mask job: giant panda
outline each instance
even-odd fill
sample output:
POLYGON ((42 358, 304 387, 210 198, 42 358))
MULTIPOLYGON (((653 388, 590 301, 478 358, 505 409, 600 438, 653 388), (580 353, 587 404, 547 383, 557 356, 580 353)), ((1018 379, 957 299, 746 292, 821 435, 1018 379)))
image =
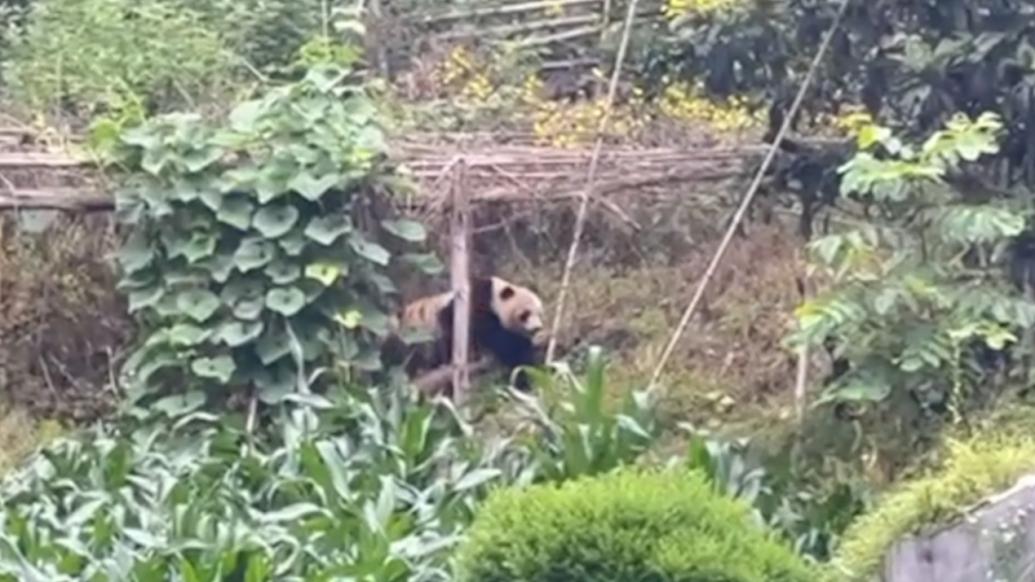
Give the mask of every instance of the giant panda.
MULTIPOLYGON (((470 300, 469 357, 472 362, 487 354, 510 373, 517 367, 541 364, 541 349, 543 344, 544 312, 542 299, 532 290, 495 276, 471 278, 470 287, 470 300)), ((399 364, 404 358, 407 373, 412 377, 420 371, 432 370, 451 363, 452 358, 453 314, 453 291, 415 299, 405 305, 398 316, 397 329, 392 338, 390 350, 384 352, 388 364, 399 364), (434 337, 429 345, 412 349, 404 347, 399 335, 406 331, 426 332, 434 337)), ((515 387, 522 390, 529 389, 528 380, 522 371, 515 376, 515 387)))

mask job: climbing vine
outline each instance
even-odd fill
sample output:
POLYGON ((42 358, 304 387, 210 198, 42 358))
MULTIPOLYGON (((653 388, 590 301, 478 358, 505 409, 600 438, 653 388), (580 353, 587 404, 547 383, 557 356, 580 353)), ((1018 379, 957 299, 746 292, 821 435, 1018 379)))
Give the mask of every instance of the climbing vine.
POLYGON ((305 392, 317 371, 348 375, 379 370, 377 339, 388 331, 386 308, 395 288, 387 273, 396 263, 435 271, 439 266, 434 257, 416 252, 426 236, 421 224, 387 217, 387 185, 397 183, 386 160, 385 138, 372 101, 344 70, 320 66, 297 83, 273 90, 265 97, 238 105, 220 127, 192 115, 164 115, 122 134, 120 160, 130 172, 126 186, 117 196, 119 215, 130 232, 118 255, 123 274, 120 286, 128 295, 129 310, 143 322, 143 342, 127 365, 128 380, 138 403, 144 398, 153 409, 175 416, 247 393, 270 405, 305 392))

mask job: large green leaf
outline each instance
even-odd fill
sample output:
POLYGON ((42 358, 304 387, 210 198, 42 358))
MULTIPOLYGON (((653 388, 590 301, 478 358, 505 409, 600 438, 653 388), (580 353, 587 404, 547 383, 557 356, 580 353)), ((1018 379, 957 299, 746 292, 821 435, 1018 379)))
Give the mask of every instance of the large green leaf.
POLYGON ((175 346, 194 346, 205 342, 212 332, 192 324, 177 324, 168 330, 168 337, 171 344, 175 346))
POLYGON ((244 196, 238 195, 233 196, 227 196, 223 201, 222 205, 217 213, 217 219, 240 230, 247 230, 251 225, 254 208, 254 204, 244 196))
POLYGON ((158 411, 162 412, 171 417, 180 417, 201 408, 207 399, 202 391, 192 391, 184 394, 171 395, 161 399, 152 404, 152 408, 158 411))
POLYGON ((324 246, 328 246, 335 242, 340 236, 352 230, 351 220, 346 216, 342 214, 335 214, 318 217, 310 221, 305 230, 305 236, 315 241, 324 246))
POLYGON ((224 384, 229 382, 236 368, 233 358, 227 355, 210 358, 200 358, 193 360, 191 367, 192 371, 198 376, 204 378, 215 379, 224 384))
POLYGON ((218 310, 221 305, 220 298, 210 291, 202 289, 191 289, 180 293, 177 298, 177 306, 181 311, 192 319, 197 322, 203 322, 207 320, 218 310))
POLYGON ((388 232, 401 239, 411 242, 423 242, 426 238, 426 231, 423 225, 415 221, 402 219, 400 220, 388 220, 382 221, 382 225, 388 232))
POLYGON ((369 261, 382 266, 387 266, 391 258, 391 254, 383 247, 376 243, 367 240, 357 234, 353 233, 348 240, 350 247, 359 255, 369 261))
POLYGON ((257 338, 262 333, 264 326, 263 321, 245 321, 236 320, 225 323, 220 329, 219 334, 219 339, 229 346, 236 348, 251 342, 257 338))
POLYGON ((343 180, 343 178, 340 174, 334 173, 325 174, 320 176, 315 176, 305 170, 298 173, 288 184, 291 189, 297 192, 306 199, 313 201, 319 200, 324 194, 328 190, 343 180))
POLYGON ((154 257, 154 249, 144 229, 135 229, 127 239, 120 249, 118 255, 119 262, 124 270, 130 273, 140 270, 149 266, 154 257))
POLYGON ((236 251, 234 255, 234 261, 238 269, 243 272, 251 271, 263 267, 272 261, 276 255, 275 247, 273 243, 259 239, 245 239, 241 244, 236 251))
POLYGON ((229 253, 222 253, 218 251, 208 259, 198 264, 207 270, 213 280, 219 283, 225 283, 228 279, 233 271, 235 264, 233 255, 229 253))
POLYGON ((272 262, 265 268, 264 272, 274 284, 281 285, 285 285, 298 280, 301 275, 301 268, 298 264, 285 259, 279 259, 272 262))
POLYGON ((295 230, 280 238, 277 242, 281 249, 289 256, 296 257, 302 254, 307 244, 307 240, 304 234, 299 230, 295 230))
POLYGON ((405 264, 412 266, 424 274, 432 275, 436 275, 444 271, 445 267, 439 258, 433 254, 427 253, 409 253, 401 256, 400 261, 405 264))
POLYGON ((307 278, 319 281, 324 286, 331 286, 339 277, 343 275, 343 271, 347 272, 347 264, 342 265, 326 262, 317 262, 307 266, 305 270, 305 275, 307 278))
POLYGON ((277 360, 288 355, 291 351, 291 340, 287 333, 281 329, 275 329, 267 328, 257 343, 256 348, 256 352, 259 356, 263 364, 268 366, 277 360))
POLYGON ((299 212, 295 207, 284 204, 272 204, 260 209, 255 215, 253 222, 254 227, 268 239, 277 238, 289 232, 298 220, 299 212))
POLYGON ((211 256, 215 250, 217 240, 215 236, 210 233, 200 232, 196 232, 191 237, 183 251, 183 255, 190 263, 194 263, 211 256))
POLYGON ((280 288, 272 289, 266 294, 266 306, 271 310, 288 317, 295 315, 305 306, 306 302, 305 294, 299 289, 295 287, 280 288))
POLYGON ((130 314, 134 313, 142 309, 152 307, 161 299, 164 293, 164 288, 158 284, 153 286, 132 290, 128 295, 128 310, 130 314))

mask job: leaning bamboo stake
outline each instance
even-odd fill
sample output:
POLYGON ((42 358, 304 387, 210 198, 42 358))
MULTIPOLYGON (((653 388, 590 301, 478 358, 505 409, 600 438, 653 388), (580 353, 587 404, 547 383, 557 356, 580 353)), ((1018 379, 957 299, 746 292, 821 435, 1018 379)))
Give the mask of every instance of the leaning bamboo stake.
POLYGON ((587 173, 586 186, 581 192, 572 241, 563 271, 556 309, 550 331, 546 357, 547 364, 552 362, 556 345, 556 340, 562 318, 572 270, 577 257, 578 249, 596 176, 598 164, 603 144, 603 136, 610 119, 621 70, 628 46, 633 22, 636 12, 637 0, 630 0, 628 7, 621 39, 612 74, 602 116, 596 130, 595 144, 587 173))
POLYGON ((658 361, 648 384, 648 390, 654 388, 675 348, 702 298, 708 285, 715 274, 753 199, 759 188, 764 177, 789 129, 803 101, 807 91, 838 27, 850 0, 843 1, 817 53, 778 133, 775 137, 763 162, 757 172, 706 271, 702 277, 688 306, 658 361))
POLYGON ((464 159, 460 157, 453 169, 453 175, 451 203, 451 243, 450 266, 454 308, 452 357, 454 398, 459 407, 466 401, 470 380, 468 365, 470 306, 470 284, 468 243, 470 228, 470 209, 466 184, 466 164, 464 159))

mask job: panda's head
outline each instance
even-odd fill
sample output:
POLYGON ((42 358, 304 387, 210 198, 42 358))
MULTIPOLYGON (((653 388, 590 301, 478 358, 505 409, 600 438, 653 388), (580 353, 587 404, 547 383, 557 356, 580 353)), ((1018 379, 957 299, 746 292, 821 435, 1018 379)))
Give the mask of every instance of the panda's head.
POLYGON ((544 327, 543 303, 538 295, 530 289, 516 285, 497 277, 493 277, 491 287, 492 295, 491 308, 506 330, 520 334, 533 339, 540 335, 544 327))

